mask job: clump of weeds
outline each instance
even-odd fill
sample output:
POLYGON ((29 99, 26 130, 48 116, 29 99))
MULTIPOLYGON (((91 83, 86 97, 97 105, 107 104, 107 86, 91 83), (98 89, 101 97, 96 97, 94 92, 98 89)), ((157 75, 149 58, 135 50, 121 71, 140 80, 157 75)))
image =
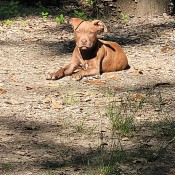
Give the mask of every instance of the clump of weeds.
POLYGON ((61 14, 56 17, 56 22, 59 24, 63 23, 65 20, 65 18, 63 14, 61 14))
POLYGON ((48 17, 49 13, 47 12, 43 12, 45 11, 41 12, 41 14, 43 21, 46 21, 48 17))
POLYGON ((76 10, 75 9, 73 13, 74 17, 84 19, 82 20, 87 20, 87 17, 84 12, 76 10))

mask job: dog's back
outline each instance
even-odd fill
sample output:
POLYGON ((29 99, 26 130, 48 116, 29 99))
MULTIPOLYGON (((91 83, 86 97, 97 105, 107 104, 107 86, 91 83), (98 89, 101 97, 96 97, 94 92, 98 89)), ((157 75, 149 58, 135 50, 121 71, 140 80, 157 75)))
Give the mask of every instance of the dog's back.
POLYGON ((117 71, 125 69, 128 67, 128 61, 126 55, 120 45, 115 42, 100 40, 98 41, 102 43, 102 45, 100 49, 103 50, 104 57, 102 61, 102 72, 106 72, 117 71))

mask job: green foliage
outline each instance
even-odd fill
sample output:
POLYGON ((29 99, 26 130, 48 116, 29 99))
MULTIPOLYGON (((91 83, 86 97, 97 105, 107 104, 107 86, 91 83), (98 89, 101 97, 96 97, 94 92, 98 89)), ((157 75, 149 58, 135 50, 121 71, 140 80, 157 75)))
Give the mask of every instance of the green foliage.
POLYGON ((93 5, 95 1, 96 0, 88 0, 88 3, 89 5, 93 5))
POLYGON ((108 88, 105 92, 105 95, 109 101, 113 100, 112 101, 109 105, 108 103, 107 111, 107 115, 109 118, 111 122, 112 128, 113 131, 117 131, 122 134, 127 134, 134 129, 134 118, 135 112, 137 112, 140 107, 141 109, 142 102, 141 100, 138 104, 137 102, 132 100, 129 96, 122 99, 121 99, 120 103, 115 102, 115 92, 108 88))
POLYGON ((12 20, 7 19, 7 20, 4 21, 4 23, 8 26, 12 24, 12 20))
POLYGON ((120 14, 120 18, 122 22, 122 23, 126 23, 128 20, 128 15, 123 13, 120 14))
POLYGON ((83 133, 84 130, 85 132, 85 124, 86 118, 85 116, 81 122, 78 123, 80 124, 77 124, 76 129, 77 132, 79 133, 83 133))
POLYGON ((111 164, 103 166, 101 168, 101 172, 105 175, 117 175, 118 174, 119 175, 120 173, 120 171, 118 167, 117 166, 109 165, 111 164))
POLYGON ((49 13, 47 12, 41 12, 42 18, 44 21, 48 18, 49 13))
POLYGON ((79 11, 75 10, 74 9, 74 14, 73 12, 74 17, 84 19, 82 20, 87 20, 87 17, 84 12, 79 11))
POLYGON ((19 8, 18 6, 19 2, 17 1, 12 1, 8 2, 0 4, 0 19, 8 18, 11 17, 18 16, 19 14, 19 8))
POLYGON ((56 17, 56 22, 59 24, 63 23, 65 20, 64 16, 65 15, 61 14, 60 15, 56 17))

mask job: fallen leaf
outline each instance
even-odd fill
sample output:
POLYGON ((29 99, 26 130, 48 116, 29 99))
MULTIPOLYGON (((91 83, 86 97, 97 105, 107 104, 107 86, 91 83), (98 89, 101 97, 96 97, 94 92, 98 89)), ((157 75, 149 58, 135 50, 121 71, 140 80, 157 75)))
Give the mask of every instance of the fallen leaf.
POLYGON ((105 105, 106 103, 106 101, 102 99, 99 98, 99 99, 95 101, 95 105, 99 105, 97 106, 101 105, 105 105))
POLYGON ((6 104, 10 105, 14 104, 10 101, 5 101, 6 104))
POLYGON ((122 137, 122 141, 129 141, 129 138, 128 137, 124 137, 123 139, 122 137))
POLYGON ((53 96, 49 95, 48 94, 44 100, 44 103, 49 103, 51 108, 54 109, 62 109, 63 107, 62 102, 58 101, 56 101, 56 100, 53 96))
POLYGON ((105 74, 103 75, 109 78, 113 78, 114 76, 114 74, 110 73, 105 74))
POLYGON ((18 79, 16 77, 12 77, 11 76, 10 81, 14 82, 18 82, 18 79))
POLYGON ((36 90, 40 88, 40 86, 38 85, 33 85, 31 86, 27 86, 25 87, 27 91, 28 90, 36 90))
POLYGON ((137 76, 141 74, 143 74, 142 70, 136 70, 130 73, 132 76, 137 76))
POLYGON ((141 93, 135 93, 137 94, 133 94, 132 96, 135 101, 142 101, 145 97, 145 95, 141 93))
POLYGON ((56 101, 54 98, 50 98, 51 100, 51 104, 50 104, 52 109, 62 109, 63 108, 63 104, 62 106, 61 102, 56 101))
POLYGON ((118 80, 120 80, 120 76, 116 75, 111 79, 118 80))
POLYGON ((103 81, 102 81, 85 81, 82 83, 93 85, 103 85, 107 83, 103 81))
POLYGON ((88 93, 84 92, 76 92, 75 96, 80 97, 82 97, 86 95, 88 93))
POLYGON ((31 38, 33 37, 29 38, 23 38, 22 41, 37 41, 41 39, 36 38, 31 38))
POLYGON ((161 69, 161 66, 159 66, 153 65, 155 66, 150 66, 147 68, 157 70, 161 69))
POLYGON ((53 87, 58 87, 60 85, 58 84, 52 84, 54 83, 50 84, 50 83, 46 86, 53 87))
POLYGON ((111 73, 107 73, 103 75, 108 78, 110 78, 116 80, 120 80, 120 79, 119 75, 118 75, 111 73))
POLYGON ((7 92, 7 90, 3 89, 0 88, 0 94, 3 94, 7 92))
POLYGON ((32 90, 34 88, 32 87, 28 87, 27 85, 26 90, 32 90))
POLYGON ((161 48, 161 50, 162 52, 166 52, 174 49, 174 48, 169 46, 165 46, 161 48))

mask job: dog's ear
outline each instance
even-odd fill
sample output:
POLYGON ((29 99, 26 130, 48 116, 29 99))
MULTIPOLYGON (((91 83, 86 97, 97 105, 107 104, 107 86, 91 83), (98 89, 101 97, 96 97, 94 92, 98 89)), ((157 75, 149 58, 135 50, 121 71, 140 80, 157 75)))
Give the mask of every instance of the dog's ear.
POLYGON ((104 32, 108 32, 108 30, 106 26, 102 21, 98 20, 95 20, 91 22, 98 28, 98 30, 104 29, 104 32))
POLYGON ((83 21, 82 19, 78 18, 71 18, 69 22, 72 26, 75 31, 78 27, 83 21))

